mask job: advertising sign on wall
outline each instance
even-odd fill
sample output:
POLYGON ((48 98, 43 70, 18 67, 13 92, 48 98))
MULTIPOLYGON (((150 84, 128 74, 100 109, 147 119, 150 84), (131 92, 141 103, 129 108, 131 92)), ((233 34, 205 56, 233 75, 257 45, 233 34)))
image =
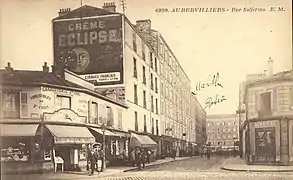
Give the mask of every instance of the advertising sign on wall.
POLYGON ((90 81, 95 83, 95 85, 102 85, 123 84, 123 57, 122 52, 123 48, 122 43, 122 18, 119 14, 114 16, 106 16, 94 18, 72 19, 53 22, 54 55, 54 63, 59 66, 69 69, 79 75, 84 75, 90 81))

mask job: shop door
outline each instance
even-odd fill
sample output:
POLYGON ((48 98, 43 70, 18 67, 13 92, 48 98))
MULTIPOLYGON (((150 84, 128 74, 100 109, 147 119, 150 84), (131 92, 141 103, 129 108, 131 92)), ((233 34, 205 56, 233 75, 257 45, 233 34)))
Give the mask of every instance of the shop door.
POLYGON ((255 160, 256 162, 260 162, 267 163, 274 162, 276 158, 276 150, 275 152, 276 147, 275 142, 275 128, 273 127, 268 127, 266 128, 256 128, 255 131, 255 139, 256 155, 255 160))
POLYGON ((65 172, 67 170, 71 170, 72 166, 71 167, 70 156, 70 147, 68 146, 58 146, 60 147, 56 147, 55 152, 56 150, 56 156, 57 156, 61 157, 64 161, 64 168, 65 172))

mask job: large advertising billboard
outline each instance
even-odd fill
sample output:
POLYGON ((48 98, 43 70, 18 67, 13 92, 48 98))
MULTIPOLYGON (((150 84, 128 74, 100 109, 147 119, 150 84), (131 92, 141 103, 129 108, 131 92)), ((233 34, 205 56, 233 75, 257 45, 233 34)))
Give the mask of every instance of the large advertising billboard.
POLYGON ((122 33, 122 19, 121 15, 112 15, 108 16, 77 19, 62 19, 53 21, 54 59, 54 64, 64 67, 80 75, 85 79, 97 85, 110 85, 123 84, 123 56, 122 33))

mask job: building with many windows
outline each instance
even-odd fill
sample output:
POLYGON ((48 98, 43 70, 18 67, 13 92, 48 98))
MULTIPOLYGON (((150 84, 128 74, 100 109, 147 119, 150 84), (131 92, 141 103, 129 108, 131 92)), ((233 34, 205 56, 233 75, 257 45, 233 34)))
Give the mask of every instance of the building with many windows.
POLYGON ((66 9, 59 12, 59 16, 53 20, 54 54, 54 64, 72 71, 81 77, 95 85, 95 91, 107 95, 116 101, 126 104, 129 108, 125 111, 127 120, 124 123, 125 128, 135 134, 138 135, 151 137, 158 145, 154 150, 156 157, 162 157, 167 156, 172 148, 177 148, 178 155, 180 150, 187 150, 188 145, 193 146, 197 143, 204 144, 205 125, 205 112, 191 93, 191 88, 190 81, 178 61, 174 54, 160 33, 151 29, 151 20, 145 20, 137 21, 135 25, 130 22, 125 15, 116 12, 116 7, 114 3, 105 3, 102 9, 85 5, 77 9, 73 10, 66 9))
POLYGON ((217 115, 208 115, 207 118, 207 142, 210 142, 212 146, 216 147, 220 147, 223 149, 234 149, 234 143, 235 143, 240 140, 239 139, 239 118, 237 114, 221 114, 217 115))

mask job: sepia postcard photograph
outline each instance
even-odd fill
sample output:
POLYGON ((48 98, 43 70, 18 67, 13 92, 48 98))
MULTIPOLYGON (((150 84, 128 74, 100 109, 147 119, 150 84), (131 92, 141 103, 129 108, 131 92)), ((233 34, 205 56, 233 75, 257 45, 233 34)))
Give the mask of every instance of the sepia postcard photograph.
POLYGON ((10 180, 186 180, 293 180, 293 78, 292 35, 292 0, 70 0, 0 0, 0 121, 1 179, 10 180))

